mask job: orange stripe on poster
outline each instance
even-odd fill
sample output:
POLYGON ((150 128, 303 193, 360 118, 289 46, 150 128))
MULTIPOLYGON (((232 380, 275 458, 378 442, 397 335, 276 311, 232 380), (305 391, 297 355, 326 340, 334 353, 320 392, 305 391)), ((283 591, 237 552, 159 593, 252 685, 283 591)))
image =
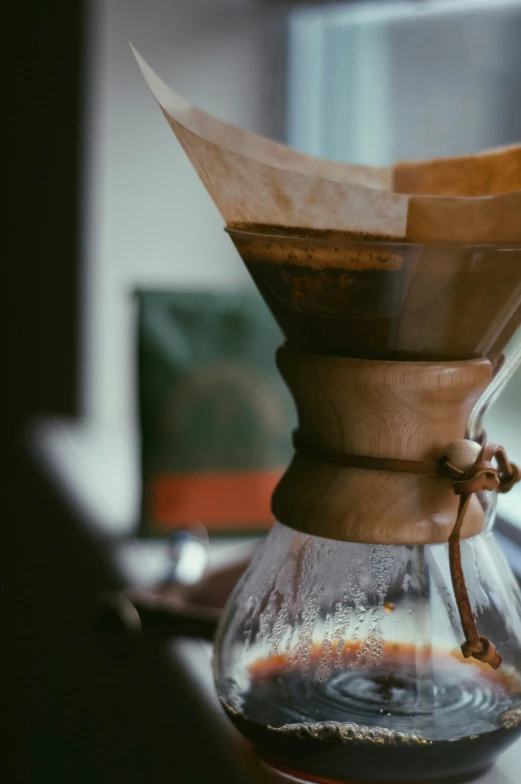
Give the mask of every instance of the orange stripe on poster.
POLYGON ((278 469, 239 472, 205 473, 174 473, 162 475, 152 480, 150 488, 150 506, 151 516, 156 526, 166 529, 200 522, 210 527, 232 527, 264 525, 274 522, 270 506, 273 491, 283 472, 282 468, 278 469))

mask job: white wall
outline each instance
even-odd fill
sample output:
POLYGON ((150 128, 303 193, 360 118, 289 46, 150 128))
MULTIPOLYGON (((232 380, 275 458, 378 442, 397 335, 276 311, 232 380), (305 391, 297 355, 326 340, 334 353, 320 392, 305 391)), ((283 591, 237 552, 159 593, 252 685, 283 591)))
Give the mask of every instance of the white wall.
POLYGON ((210 287, 248 284, 248 278, 231 243, 223 231, 223 221, 188 162, 147 87, 128 47, 129 39, 167 82, 201 108, 243 127, 273 135, 273 105, 277 105, 278 76, 271 65, 280 61, 279 38, 273 34, 274 16, 254 2, 231 0, 146 0, 95 0, 89 4, 90 28, 88 44, 85 156, 86 189, 84 230, 83 323, 83 375, 84 409, 86 416, 104 426, 127 427, 133 422, 135 408, 133 311, 131 292, 137 286, 210 287))

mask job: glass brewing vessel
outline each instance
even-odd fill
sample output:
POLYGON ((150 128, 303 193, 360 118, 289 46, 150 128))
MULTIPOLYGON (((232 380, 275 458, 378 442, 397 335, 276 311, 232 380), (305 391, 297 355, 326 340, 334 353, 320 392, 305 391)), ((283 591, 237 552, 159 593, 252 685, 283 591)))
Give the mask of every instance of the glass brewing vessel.
MULTIPOLYGON (((348 538, 319 535, 322 519, 314 519, 312 528, 292 519, 276 523, 232 594, 218 629, 214 659, 215 680, 220 701, 233 723, 255 746, 262 760, 283 779, 308 782, 397 781, 463 781, 484 771, 501 751, 521 735, 521 591, 492 535, 496 493, 485 491, 476 496, 484 520, 478 532, 461 539, 461 561, 472 611, 480 633, 493 640, 503 659, 498 669, 462 653, 463 632, 449 565, 448 541, 353 541, 348 538)), ((347 237, 328 232, 312 232, 249 226, 229 231, 235 244, 291 348, 306 355, 362 359, 367 361, 439 364, 480 360, 490 362, 490 378, 469 413, 460 438, 483 442, 482 416, 521 361, 521 245, 426 246, 347 237)), ((345 500, 356 509, 357 498, 345 500)))

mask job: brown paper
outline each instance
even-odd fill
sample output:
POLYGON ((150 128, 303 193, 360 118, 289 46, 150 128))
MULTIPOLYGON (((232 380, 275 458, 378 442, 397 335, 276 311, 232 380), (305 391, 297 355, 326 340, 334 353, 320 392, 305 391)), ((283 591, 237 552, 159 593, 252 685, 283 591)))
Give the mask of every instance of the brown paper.
POLYGON ((378 238, 433 243, 521 242, 521 145, 488 151, 474 156, 418 162, 401 162, 388 169, 335 162, 306 155, 257 135, 218 120, 192 106, 163 83, 133 47, 133 52, 145 78, 171 127, 229 227, 247 224, 290 227, 298 229, 329 230, 371 235, 378 238))
POLYGON ((521 189, 521 145, 513 145, 484 152, 476 155, 416 162, 399 162, 394 166, 393 189, 397 192, 411 194, 422 194, 444 196, 475 197, 508 194, 521 189))

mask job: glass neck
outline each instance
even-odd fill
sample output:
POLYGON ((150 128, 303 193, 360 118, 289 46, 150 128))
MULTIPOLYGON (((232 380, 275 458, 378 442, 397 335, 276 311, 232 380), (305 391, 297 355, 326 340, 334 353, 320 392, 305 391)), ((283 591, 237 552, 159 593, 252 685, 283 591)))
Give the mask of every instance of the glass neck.
POLYGON ((467 427, 467 437, 482 444, 487 438, 483 427, 483 420, 486 413, 492 405, 496 402, 504 388, 508 383, 521 363, 521 330, 520 330, 503 355, 503 361, 497 367, 493 379, 472 410, 467 427))

